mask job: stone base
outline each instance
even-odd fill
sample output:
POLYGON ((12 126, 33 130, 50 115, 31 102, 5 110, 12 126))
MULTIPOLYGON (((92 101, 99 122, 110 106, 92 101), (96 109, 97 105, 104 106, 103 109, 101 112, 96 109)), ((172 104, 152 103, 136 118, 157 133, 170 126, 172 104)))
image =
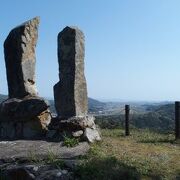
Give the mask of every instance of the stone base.
POLYGON ((69 180, 78 179, 73 176, 71 176, 74 170, 78 165, 82 161, 77 157, 83 156, 89 151, 90 147, 88 143, 84 142, 80 143, 75 147, 68 148, 61 143, 43 141, 33 140, 19 140, 15 141, 0 141, 0 179, 7 180, 46 180, 44 179, 53 180, 69 180), (54 159, 52 160, 62 162, 62 166, 57 166, 53 163, 43 163, 45 162, 49 162, 50 154, 54 159))
POLYGON ((31 97, 33 96, 22 99, 15 99, 17 98, 8 99, 1 103, 0 108, 0 139, 11 139, 9 140, 18 139, 38 139, 44 137, 47 131, 47 127, 51 120, 51 115, 46 102, 42 99, 38 97, 31 97))
POLYGON ((79 139, 84 141, 84 140, 89 142, 92 143, 96 141, 100 141, 101 140, 100 133, 97 127, 94 122, 95 118, 92 116, 86 116, 82 117, 82 116, 80 117, 72 117, 68 119, 64 120, 57 117, 53 119, 52 120, 48 127, 48 132, 46 137, 49 139, 58 140, 63 140, 63 136, 66 135, 71 136, 75 138, 79 138, 79 139))

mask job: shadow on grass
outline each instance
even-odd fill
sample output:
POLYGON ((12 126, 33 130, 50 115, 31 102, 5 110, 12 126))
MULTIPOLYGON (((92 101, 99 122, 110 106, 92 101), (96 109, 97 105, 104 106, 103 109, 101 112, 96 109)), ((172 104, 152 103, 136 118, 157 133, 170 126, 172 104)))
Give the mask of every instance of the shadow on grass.
POLYGON ((151 139, 147 140, 149 139, 145 140, 146 139, 138 141, 136 142, 143 143, 172 143, 172 145, 175 141, 175 140, 161 139, 163 140, 159 139, 160 140, 156 139, 151 139))
POLYGON ((180 180, 180 171, 176 176, 176 180, 180 180))
POLYGON ((130 167, 122 163, 115 158, 116 157, 100 158, 95 157, 91 159, 84 162, 76 168, 75 173, 75 177, 78 179, 85 180, 83 179, 90 180, 138 180, 140 179, 140 175, 135 168, 130 167))

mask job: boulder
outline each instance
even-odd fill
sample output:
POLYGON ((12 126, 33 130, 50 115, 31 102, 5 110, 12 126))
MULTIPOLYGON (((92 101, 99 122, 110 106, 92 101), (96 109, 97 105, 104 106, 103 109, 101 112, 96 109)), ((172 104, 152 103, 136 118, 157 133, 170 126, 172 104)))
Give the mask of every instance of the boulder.
POLYGON ((96 141, 101 141, 101 138, 97 129, 86 128, 84 133, 84 137, 88 142, 93 143, 96 141))
POLYGON ((0 108, 0 121, 12 121, 13 118, 13 121, 27 121, 39 115, 43 112, 48 109, 49 105, 48 104, 44 99, 37 97, 32 96, 24 99, 18 99, 16 98, 8 99, 1 103, 0 108))
POLYGON ((19 167, 15 165, 13 166, 12 166, 8 168, 7 169, 5 173, 5 178, 9 180, 16 180, 20 179, 29 180, 35 180, 35 176, 31 173, 25 168, 23 167, 19 167))
POLYGON ((77 131, 72 132, 72 136, 75 137, 79 137, 83 135, 83 131, 81 130, 77 131))
POLYGON ((10 139, 23 138, 37 138, 41 137, 46 133, 48 124, 50 123, 51 119, 51 115, 49 109, 48 111, 48 106, 47 102, 42 99, 43 98, 29 96, 23 99, 11 98, 13 99, 8 99, 1 103, 0 108, 0 138, 10 139))
POLYGON ((66 119, 61 119, 57 117, 52 119, 51 123, 49 125, 49 129, 51 129, 55 130, 55 129, 60 131, 64 131, 68 130, 73 131, 84 130, 88 127, 93 129, 95 127, 94 118, 93 116, 88 116, 88 115, 86 116, 73 117, 66 119))

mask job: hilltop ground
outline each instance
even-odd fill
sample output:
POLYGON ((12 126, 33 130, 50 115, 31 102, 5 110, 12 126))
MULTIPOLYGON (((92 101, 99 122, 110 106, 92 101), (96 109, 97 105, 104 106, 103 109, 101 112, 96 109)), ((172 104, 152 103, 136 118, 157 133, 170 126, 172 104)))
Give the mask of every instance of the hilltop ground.
POLYGON ((180 147, 178 143, 174 141, 174 135, 170 134, 160 134, 148 131, 149 130, 134 130, 131 132, 131 136, 127 137, 124 136, 124 131, 121 129, 117 129, 111 130, 105 129, 107 130, 102 130, 103 141, 100 143, 92 145, 89 153, 84 159, 83 157, 83 162, 79 169, 77 173, 81 179, 91 180, 94 179, 109 180, 114 179, 112 180, 120 179, 124 180, 133 179, 166 179, 171 180, 176 179, 180 179, 180 147))
MULTIPOLYGON (((17 169, 20 176, 17 177, 22 177, 22 172, 23 175, 43 177, 47 180, 47 175, 51 180, 58 176, 65 179, 88 180, 142 180, 159 180, 163 179, 172 180, 180 180, 180 146, 178 141, 174 141, 174 134, 163 134, 153 132, 148 130, 136 129, 131 130, 131 134, 128 138, 124 136, 124 130, 119 128, 120 129, 102 129, 102 142, 92 144, 88 153, 77 158, 64 159, 63 156, 58 157, 49 147, 49 154, 43 159, 38 156, 35 156, 35 152, 29 159, 19 160, 11 163, 8 159, 5 165, 0 163, 0 179, 6 180, 5 179, 2 173, 4 168, 8 169, 8 173, 16 172, 17 176, 17 169)), ((68 138, 64 144, 70 148, 71 152, 72 146, 76 146, 77 144, 74 139, 68 138)))
MULTIPOLYGON (((166 105, 146 105, 136 107, 135 109, 140 111, 136 114, 131 114, 131 118, 130 120, 131 126, 138 128, 148 128, 152 130, 156 130, 156 133, 152 131, 140 129, 133 129, 131 132, 131 136, 127 137, 124 136, 124 132, 122 128, 124 121, 124 114, 117 113, 104 116, 97 116, 96 123, 102 128, 112 128, 110 129, 101 129, 103 141, 101 143, 93 144, 92 143, 90 151, 87 155, 82 157, 78 160, 79 164, 76 168, 72 170, 77 178, 77 179, 104 180, 118 179, 122 180, 135 179, 166 179, 171 180, 176 179, 180 179, 180 147, 179 142, 174 142, 174 135, 170 133, 174 131, 174 104, 170 104, 166 105), (157 133, 161 131, 166 133, 157 133), (118 129, 111 129, 116 128, 118 129)), ((93 100, 90 107, 94 110, 102 110, 104 106, 104 103, 99 103, 93 100)), ((58 161, 53 154, 50 160, 52 164, 60 163, 58 161)), ((68 138, 67 144, 72 143, 77 143, 68 138)), ((119 104, 117 108, 120 112, 119 104)), ((46 161, 40 163, 46 163, 46 161)), ((60 160, 61 165, 62 160, 60 160)))

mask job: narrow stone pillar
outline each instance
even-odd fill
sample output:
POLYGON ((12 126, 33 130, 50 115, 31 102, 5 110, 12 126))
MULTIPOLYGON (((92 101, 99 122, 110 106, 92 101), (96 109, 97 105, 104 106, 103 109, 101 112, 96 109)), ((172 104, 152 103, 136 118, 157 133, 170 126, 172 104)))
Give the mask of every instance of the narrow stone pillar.
POLYGON ((87 91, 86 80, 84 74, 84 36, 81 30, 76 27, 65 27, 63 31, 59 33, 58 38, 58 51, 59 73, 59 77, 60 81, 54 86, 54 95, 55 105, 57 112, 58 116, 62 118, 67 118, 75 116, 83 116, 87 115, 88 108, 87 91))
POLYGON ((76 27, 66 27, 59 33, 58 38, 58 51, 59 73, 59 77, 60 81, 54 86, 54 95, 55 105, 58 116, 54 119, 50 125, 51 129, 55 129, 57 133, 62 133, 63 136, 67 130, 68 135, 71 131, 73 137, 77 138, 81 138, 90 142, 99 141, 101 140, 101 138, 94 122, 94 117, 88 115, 88 101, 86 81, 84 73, 84 56, 85 52, 84 41, 84 36, 81 30, 76 27))
POLYGON ((36 17, 35 18, 20 25, 11 30, 9 34, 4 43, 4 49, 5 59, 7 78, 8 84, 9 98, 13 98, 15 97, 22 98, 26 96, 27 95, 37 95, 37 92, 35 82, 35 60, 36 62, 35 53, 35 49, 37 41, 38 35, 38 31, 39 19, 40 18, 36 17))

